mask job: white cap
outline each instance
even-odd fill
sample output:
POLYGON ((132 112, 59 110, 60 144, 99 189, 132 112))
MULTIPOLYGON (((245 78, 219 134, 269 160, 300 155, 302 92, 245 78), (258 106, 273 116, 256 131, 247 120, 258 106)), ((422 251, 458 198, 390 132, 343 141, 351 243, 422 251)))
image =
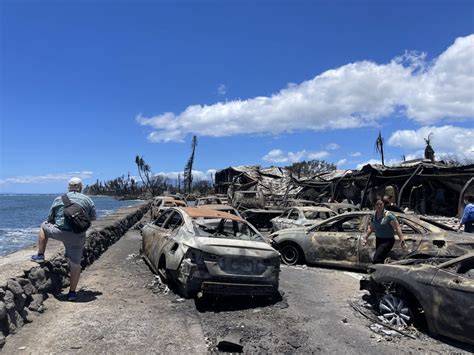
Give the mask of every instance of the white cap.
POLYGON ((77 177, 75 177, 71 178, 68 182, 68 185, 71 186, 82 185, 82 181, 81 179, 77 177))
POLYGON ((82 190, 82 183, 81 179, 77 177, 74 177, 70 179, 68 183, 68 190, 71 192, 81 192, 82 190))

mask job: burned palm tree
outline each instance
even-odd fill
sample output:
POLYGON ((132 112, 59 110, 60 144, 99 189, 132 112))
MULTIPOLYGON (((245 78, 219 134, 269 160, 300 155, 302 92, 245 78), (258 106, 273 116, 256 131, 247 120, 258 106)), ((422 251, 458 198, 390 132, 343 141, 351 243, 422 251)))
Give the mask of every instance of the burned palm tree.
POLYGON ((153 197, 153 192, 152 185, 150 180, 151 166, 145 162, 142 156, 137 155, 135 159, 135 163, 136 163, 139 175, 145 187, 150 193, 153 197))
POLYGON ((382 136, 380 130, 379 133, 375 143, 375 151, 381 155, 381 158, 382 166, 384 166, 384 152, 383 148, 384 140, 382 136))
POLYGON ((428 159, 432 161, 433 163, 435 160, 435 154, 434 150, 431 145, 431 141, 433 134, 431 131, 426 139, 425 137, 424 139, 427 145, 425 148, 424 155, 425 159, 428 159))
POLYGON ((192 148, 192 152, 190 157, 186 164, 185 168, 184 169, 184 187, 185 191, 187 186, 188 193, 191 193, 192 183, 193 178, 192 174, 192 170, 194 161, 195 151, 197 144, 197 137, 193 136, 191 147, 192 148))

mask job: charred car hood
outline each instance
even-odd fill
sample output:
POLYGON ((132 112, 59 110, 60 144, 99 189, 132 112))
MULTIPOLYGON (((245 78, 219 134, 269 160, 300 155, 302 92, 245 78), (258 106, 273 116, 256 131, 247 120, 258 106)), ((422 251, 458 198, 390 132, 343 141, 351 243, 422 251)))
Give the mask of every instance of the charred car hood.
POLYGON ((272 234, 271 237, 288 235, 305 234, 306 230, 306 228, 304 227, 296 227, 292 228, 288 228, 282 229, 272 234))
POLYGON ((268 244, 264 242, 249 241, 232 239, 198 237, 194 239, 195 245, 188 245, 208 253, 219 255, 239 255, 243 256, 267 258, 279 256, 278 252, 268 244))

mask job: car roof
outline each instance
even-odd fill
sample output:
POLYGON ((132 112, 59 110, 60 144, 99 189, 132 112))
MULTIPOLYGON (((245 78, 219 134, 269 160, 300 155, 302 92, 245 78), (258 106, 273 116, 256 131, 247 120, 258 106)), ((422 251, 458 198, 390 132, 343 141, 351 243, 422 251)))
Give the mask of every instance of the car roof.
POLYGON ((329 212, 335 212, 329 208, 321 206, 293 206, 292 208, 288 208, 287 210, 292 209, 298 209, 304 211, 310 211, 329 212))
POLYGON ((205 204, 198 207, 199 208, 207 208, 215 210, 224 209, 228 210, 229 209, 234 209, 232 206, 224 204, 205 204))
POLYGON ((201 208, 191 207, 185 207, 181 208, 178 208, 181 210, 191 217, 192 218, 197 218, 201 217, 206 218, 224 218, 237 221, 243 221, 243 219, 235 215, 229 213, 216 210, 208 208, 204 208, 200 207, 201 208))

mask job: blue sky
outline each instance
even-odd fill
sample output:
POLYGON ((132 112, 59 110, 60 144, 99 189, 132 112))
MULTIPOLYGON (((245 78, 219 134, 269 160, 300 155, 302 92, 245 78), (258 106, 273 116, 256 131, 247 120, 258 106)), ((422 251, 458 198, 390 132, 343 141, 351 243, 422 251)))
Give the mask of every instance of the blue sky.
POLYGON ((195 164, 198 176, 207 177, 213 170, 241 164, 287 165, 298 160, 316 158, 338 163, 339 168, 350 169, 375 160, 374 142, 380 128, 385 139, 387 160, 394 164, 403 154, 409 158, 421 156, 424 146, 423 138, 433 132, 433 146, 438 155, 454 154, 462 158, 474 159, 474 3, 469 1, 249 1, 23 1, 1 0, 1 27, 0 192, 58 192, 64 190, 67 179, 73 175, 80 175, 86 183, 113 178, 129 172, 136 176, 135 155, 142 154, 155 172, 181 172, 189 156, 192 134, 199 136, 195 164))

